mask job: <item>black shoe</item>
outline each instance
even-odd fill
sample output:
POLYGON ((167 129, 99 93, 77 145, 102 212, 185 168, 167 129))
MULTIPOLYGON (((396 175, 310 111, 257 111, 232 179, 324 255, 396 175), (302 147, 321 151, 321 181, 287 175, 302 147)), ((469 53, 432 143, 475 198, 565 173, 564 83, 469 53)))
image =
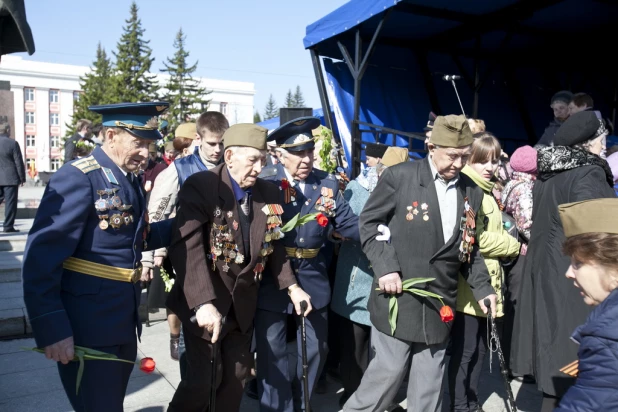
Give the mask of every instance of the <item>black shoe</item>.
POLYGON ((173 360, 178 361, 179 359, 179 338, 171 338, 170 341, 170 355, 173 360))
POLYGON ((339 406, 341 410, 345 404, 352 394, 350 393, 346 393, 345 390, 339 399, 339 406))
POLYGON ((4 229, 4 233, 13 233, 20 232, 20 230, 13 228, 7 228, 9 229, 4 229))
POLYGON ((257 379, 253 378, 255 379, 252 379, 246 384, 245 389, 245 393, 249 398, 257 400, 258 396, 257 379))
POLYGON ((524 375, 522 382, 525 384, 535 384, 536 382, 536 380, 534 376, 532 375, 524 375))
POLYGON ((317 383, 314 392, 317 394, 324 394, 327 392, 328 388, 327 382, 325 378, 320 378, 317 383))

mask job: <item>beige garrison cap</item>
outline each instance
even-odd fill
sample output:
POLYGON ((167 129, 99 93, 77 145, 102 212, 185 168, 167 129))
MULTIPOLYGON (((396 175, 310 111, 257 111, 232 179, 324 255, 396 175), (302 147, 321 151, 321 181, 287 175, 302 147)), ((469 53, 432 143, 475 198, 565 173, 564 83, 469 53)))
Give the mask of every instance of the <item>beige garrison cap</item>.
POLYGON ((429 140, 429 142, 435 145, 443 147, 462 147, 470 145, 473 143, 473 134, 470 128, 466 117, 462 115, 448 115, 446 116, 438 116, 434 123, 432 134, 429 140))
POLYGON ((381 159, 381 163, 386 166, 389 167, 393 166, 397 164, 409 161, 409 153, 407 148, 401 147, 395 147, 391 146, 386 149, 384 154, 381 159))
POLYGON ((178 126, 175 131, 174 136, 178 137, 193 139, 191 140, 196 139, 196 135, 197 131, 196 127, 196 123, 188 122, 190 123, 183 123, 178 126))
POLYGON ((559 205, 558 209, 566 238, 587 233, 603 233, 618 234, 618 198, 603 198, 559 205))
POLYGON ((223 136, 224 150, 231 146, 239 146, 252 147, 262 151, 267 149, 266 141, 268 134, 268 129, 254 124, 245 123, 241 123, 232 126, 226 130, 223 136))

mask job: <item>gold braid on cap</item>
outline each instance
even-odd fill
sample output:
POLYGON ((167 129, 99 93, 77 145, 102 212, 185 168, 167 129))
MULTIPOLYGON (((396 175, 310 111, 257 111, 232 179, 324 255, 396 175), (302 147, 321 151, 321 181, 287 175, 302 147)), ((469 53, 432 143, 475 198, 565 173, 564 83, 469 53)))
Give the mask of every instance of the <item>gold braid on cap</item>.
POLYGON ((299 139, 301 136, 306 138, 306 140, 304 140, 288 144, 284 144, 277 146, 280 148, 288 148, 300 146, 311 142, 315 142, 316 138, 314 137, 310 138, 305 134, 300 133, 302 134, 298 134, 295 140, 299 139))
POLYGON ((156 117, 151 117, 153 118, 149 119, 145 126, 140 126, 129 123, 127 123, 120 121, 115 121, 115 125, 118 127, 126 128, 132 130, 132 129, 139 130, 158 130, 158 121, 156 117))

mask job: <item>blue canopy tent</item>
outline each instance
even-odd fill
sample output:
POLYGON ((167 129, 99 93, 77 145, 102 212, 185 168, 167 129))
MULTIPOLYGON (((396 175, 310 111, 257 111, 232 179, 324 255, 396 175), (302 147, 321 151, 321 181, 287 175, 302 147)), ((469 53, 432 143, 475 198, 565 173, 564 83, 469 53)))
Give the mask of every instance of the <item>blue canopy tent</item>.
MULTIPOLYGON (((615 37, 613 23, 618 19, 618 2, 606 0, 478 0, 471 2, 440 0, 353 0, 307 27, 303 46, 310 50, 323 108, 332 106, 348 163, 352 165, 351 176, 356 176, 360 168, 363 142, 376 141, 408 147, 413 153, 424 150, 422 131, 430 111, 439 114, 460 114, 462 110, 452 82, 443 80, 446 75, 458 75, 457 87, 465 115, 483 119, 491 131, 500 137, 507 153, 524 144, 535 144, 552 117, 548 102, 554 93, 563 89, 586 92, 593 96, 596 109, 615 120, 618 80, 615 69, 605 62, 613 51, 606 48, 604 40, 615 37)), ((334 121, 325 116, 326 126, 334 121)))

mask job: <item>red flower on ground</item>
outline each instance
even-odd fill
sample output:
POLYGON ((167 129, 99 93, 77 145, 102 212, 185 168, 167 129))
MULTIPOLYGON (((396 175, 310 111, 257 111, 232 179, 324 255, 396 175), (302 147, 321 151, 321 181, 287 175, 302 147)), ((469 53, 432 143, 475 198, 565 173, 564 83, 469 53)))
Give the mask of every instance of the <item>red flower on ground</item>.
POLYGON ((284 190, 289 188, 289 181, 288 183, 287 179, 282 179, 281 184, 281 189, 283 189, 284 190))
POLYGON ((327 217, 324 214, 320 213, 316 216, 317 223, 322 227, 326 227, 327 226, 329 221, 327 217))
POLYGON ((140 368, 143 372, 148 373, 152 373, 155 369, 156 364, 154 360, 150 357, 146 357, 146 358, 141 359, 140 366, 140 368))
POLYGON ((450 307, 445 305, 440 310, 440 316, 442 321, 446 323, 452 321, 453 321, 454 317, 453 311, 450 307))

